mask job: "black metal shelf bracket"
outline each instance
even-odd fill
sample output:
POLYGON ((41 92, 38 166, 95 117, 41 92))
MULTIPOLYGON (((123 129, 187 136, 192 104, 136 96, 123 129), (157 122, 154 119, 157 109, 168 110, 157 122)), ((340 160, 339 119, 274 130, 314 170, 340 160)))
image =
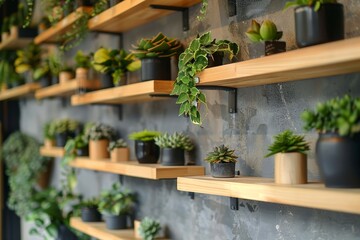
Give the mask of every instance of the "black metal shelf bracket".
POLYGON ((188 192, 188 197, 189 195, 190 199, 194 200, 195 196, 195 193, 193 192, 188 192))
POLYGON ((233 210, 239 210, 239 205, 238 198, 236 198, 230 197, 230 209, 233 210))
POLYGON ((227 91, 228 93, 228 109, 229 113, 236 113, 237 111, 237 89, 235 88, 220 86, 208 86, 202 85, 204 86, 197 86, 198 89, 207 90, 220 90, 227 91))
POLYGON ((168 10, 173 11, 177 11, 182 12, 183 26, 183 31, 187 31, 190 29, 189 24, 189 9, 184 7, 180 7, 172 6, 163 5, 151 4, 150 7, 154 9, 168 10))

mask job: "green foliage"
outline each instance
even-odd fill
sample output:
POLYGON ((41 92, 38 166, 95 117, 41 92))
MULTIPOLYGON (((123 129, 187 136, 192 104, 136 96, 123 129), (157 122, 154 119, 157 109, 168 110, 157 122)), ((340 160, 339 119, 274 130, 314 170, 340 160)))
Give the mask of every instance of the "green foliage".
POLYGON ((147 58, 155 58, 170 57, 179 54, 182 49, 182 46, 179 40, 171 38, 169 38, 160 32, 157 35, 152 38, 144 38, 140 40, 137 44, 138 45, 132 45, 132 46, 135 50, 131 50, 132 54, 136 56, 136 57, 140 59, 147 58))
POLYGON ((95 4, 94 5, 91 15, 91 17, 93 17, 99 14, 108 8, 108 1, 106 0, 97 0, 95 4))
POLYGON ((112 185, 111 189, 107 191, 103 191, 101 194, 99 205, 99 211, 107 215, 122 215, 131 213, 134 204, 135 198, 135 197, 132 193, 125 189, 121 188, 119 183, 116 183, 112 185))
POLYGON ((88 139, 83 135, 79 135, 75 137, 75 138, 67 140, 67 141, 64 148, 65 152, 64 157, 62 163, 63 164, 65 165, 70 163, 72 161, 77 157, 77 153, 76 150, 79 149, 84 148, 88 146, 88 139))
POLYGON ((138 231, 139 235, 145 240, 153 240, 161 229, 160 223, 155 220, 151 219, 152 218, 145 217, 141 222, 138 231))
POLYGON ((59 56, 55 54, 50 54, 48 58, 48 64, 50 72, 52 76, 58 76, 63 67, 62 64, 60 56, 59 56))
POLYGON ((320 9, 321 5, 321 4, 332 3, 337 3, 337 0, 294 0, 292 1, 287 1, 285 5, 284 9, 286 9, 290 7, 306 6, 310 6, 314 7, 314 10, 317 11, 320 9))
POLYGON ((214 147, 213 151, 208 153, 207 157, 204 160, 210 163, 225 163, 236 162, 238 157, 234 154, 235 150, 232 150, 227 147, 228 146, 221 145, 220 146, 214 147))
POLYGON ((52 122, 48 122, 44 125, 43 132, 44 138, 47 139, 51 140, 55 139, 55 131, 54 124, 52 122))
POLYGON ((183 149, 187 151, 191 151, 194 147, 194 146, 190 138, 184 134, 175 132, 171 135, 167 133, 158 136, 154 138, 156 145, 157 145, 161 148, 179 148, 183 149))
POLYGON ((268 148, 269 153, 264 157, 268 157, 274 155, 278 153, 285 153, 294 152, 306 154, 307 151, 310 150, 308 142, 305 141, 304 136, 296 135, 291 131, 289 130, 285 130, 284 132, 280 133, 274 137, 275 140, 272 145, 271 144, 268 148))
POLYGON ((176 103, 180 105, 179 116, 183 115, 190 116, 190 120, 195 124, 202 125, 202 120, 198 108, 201 103, 206 104, 206 97, 196 86, 197 81, 196 76, 199 72, 203 71, 208 65, 208 56, 212 57, 213 53, 217 53, 227 54, 230 60, 238 53, 239 49, 238 44, 225 40, 218 40, 212 39, 210 32, 208 32, 192 40, 187 49, 180 55, 178 64, 179 70, 171 95, 179 95, 176 103))
POLYGON ((84 200, 80 202, 81 207, 96 208, 98 207, 100 200, 99 198, 95 197, 87 200, 84 200))
POLYGON ((74 60, 75 58, 76 68, 90 68, 91 64, 91 56, 90 54, 88 55, 83 52, 84 51, 78 50, 76 54, 74 60))
POLYGON ((247 30, 246 34, 249 39, 253 42, 270 41, 276 41, 280 39, 282 37, 283 33, 282 31, 277 31, 277 27, 276 26, 272 21, 268 20, 262 21, 264 22, 260 25, 256 20, 252 20, 251 27, 247 30))
POLYGON ((29 71, 33 71, 40 66, 41 62, 41 48, 37 45, 33 43, 30 43, 26 48, 17 51, 17 57, 14 64, 15 66, 15 71, 20 74, 29 71))
POLYGON ((108 150, 110 152, 116 148, 126 148, 127 146, 127 144, 125 140, 123 139, 119 139, 115 141, 111 141, 109 145, 108 150))
POLYGON ((340 134, 342 136, 351 136, 355 134, 360 132, 360 97, 354 98, 348 95, 341 98, 337 97, 333 99, 329 100, 324 103, 318 103, 315 111, 307 110, 302 113, 301 117, 304 122, 304 128, 308 131, 312 129, 316 130, 320 133, 327 133, 332 132, 340 134))
POLYGON ((8 60, 0 60, 0 82, 3 83, 10 83, 8 84, 15 83, 22 83, 23 81, 22 77, 18 74, 15 71, 14 65, 13 64, 11 60, 7 59, 8 60))
POLYGON ((129 139, 133 140, 144 141, 150 141, 154 140, 157 136, 161 135, 161 132, 155 131, 150 131, 145 129, 145 130, 137 132, 134 132, 129 135, 129 139))
POLYGON ((59 120, 55 120, 52 122, 55 134, 57 134, 67 132, 73 132, 78 128, 80 124, 78 121, 70 119, 61 119, 59 120))
POLYGON ((208 5, 208 0, 202 0, 202 5, 200 9, 200 13, 197 17, 197 20, 202 21, 204 20, 207 13, 208 5))
POLYGON ((49 68, 48 61, 45 61, 44 63, 36 68, 33 73, 33 80, 36 81, 37 81, 46 76, 50 74, 50 70, 49 68))
POLYGON ((3 20, 3 22, 1 28, 1 32, 4 33, 8 33, 10 32, 9 17, 5 17, 3 20))
POLYGON ((111 140, 114 138, 115 134, 115 130, 111 127, 105 124, 99 123, 97 123, 93 125, 85 131, 85 138, 91 140, 97 140, 106 139, 111 140))

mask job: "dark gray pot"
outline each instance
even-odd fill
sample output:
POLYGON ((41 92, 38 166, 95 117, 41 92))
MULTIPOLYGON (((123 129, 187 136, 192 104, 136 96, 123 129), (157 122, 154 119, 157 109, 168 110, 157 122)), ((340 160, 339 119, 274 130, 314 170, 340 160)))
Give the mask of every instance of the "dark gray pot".
POLYGON ((78 239, 76 235, 66 226, 65 225, 61 225, 58 229, 58 235, 56 239, 57 240, 76 240, 78 239))
POLYGON ((106 225, 107 228, 113 230, 122 229, 126 229, 127 227, 127 215, 121 215, 115 216, 111 215, 108 215, 104 216, 104 217, 106 225))
POLYGON ((264 41, 266 42, 253 43, 249 45, 249 54, 251 59, 256 58, 262 57, 284 52, 286 51, 286 42, 280 41, 264 41))
POLYGON ((101 88, 104 89, 114 87, 113 79, 111 73, 103 73, 105 74, 101 74, 101 88))
POLYGON ((211 169, 211 175, 216 178, 231 178, 235 177, 235 163, 231 162, 232 163, 210 163, 211 169))
POLYGON ((157 163, 158 159, 159 159, 160 151, 159 147, 156 145, 154 140, 150 141, 142 141, 136 140, 135 143, 135 151, 136 157, 139 163, 157 163))
POLYGON ((185 158, 184 149, 178 148, 161 148, 161 155, 160 153, 161 164, 165 166, 181 166, 185 165, 185 158))
POLYGON ((83 222, 100 222, 101 220, 101 215, 97 208, 98 207, 83 207, 81 210, 81 217, 83 222))
POLYGON ((55 135, 56 141, 56 146, 59 147, 64 147, 66 144, 67 139, 69 138, 69 133, 67 132, 63 132, 65 133, 58 133, 55 135))
POLYGON ((165 57, 167 58, 145 58, 141 60, 141 81, 156 80, 170 80, 171 78, 171 62, 169 57, 165 57))
POLYGON ((76 152, 77 156, 89 156, 89 150, 88 146, 82 148, 76 149, 76 152))

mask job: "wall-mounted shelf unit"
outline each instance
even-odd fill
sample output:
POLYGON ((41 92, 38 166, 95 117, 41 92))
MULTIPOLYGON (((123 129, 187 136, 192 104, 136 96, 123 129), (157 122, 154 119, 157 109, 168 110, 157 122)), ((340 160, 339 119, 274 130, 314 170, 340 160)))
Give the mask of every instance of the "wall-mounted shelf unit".
POLYGON ((237 88, 254 86, 284 82, 322 77, 351 73, 356 72, 360 72, 360 37, 355 38, 328 43, 300 49, 251 60, 206 69, 199 74, 200 81, 200 85, 207 85, 233 87, 237 88))
POLYGON ((63 147, 46 147, 42 146, 40 149, 40 154, 41 156, 50 157, 63 157, 65 153, 65 151, 63 147))
POLYGON ((71 99, 71 105, 80 105, 97 103, 108 104, 117 104, 138 102, 151 101, 163 99, 161 96, 170 94, 172 90, 174 81, 156 80, 151 80, 153 81, 148 81, 137 83, 106 89, 95 91, 88 93, 80 95, 73 95, 71 99))
POLYGON ((360 214, 360 189, 343 189, 325 188, 323 184, 318 183, 314 183, 295 185, 287 185, 275 184, 272 179, 253 177, 239 177, 227 179, 213 178, 209 176, 197 176, 195 177, 179 177, 177 181, 177 189, 183 191, 215 195, 252 200, 274 203, 292 205, 296 206, 351 213, 360 214))
POLYGON ((90 12, 92 9, 92 7, 79 7, 77 10, 70 14, 53 26, 41 33, 36 37, 35 37, 34 41, 36 44, 47 43, 56 43, 62 40, 59 38, 68 30, 70 29, 77 19, 81 16, 78 12, 90 12))
POLYGON ((19 98, 29 95, 33 94, 35 91, 36 90, 40 88, 40 85, 37 83, 28 83, 17 87, 5 90, 1 92, 0 93, 0 101, 19 98))
POLYGON ((202 166, 163 166, 159 164, 140 164, 136 161, 110 162, 110 159, 98 160, 92 160, 88 158, 84 157, 79 157, 74 160, 70 162, 70 166, 77 168, 81 168, 106 172, 135 177, 155 180, 164 179, 171 179, 183 176, 200 176, 205 174, 205 168, 202 166))

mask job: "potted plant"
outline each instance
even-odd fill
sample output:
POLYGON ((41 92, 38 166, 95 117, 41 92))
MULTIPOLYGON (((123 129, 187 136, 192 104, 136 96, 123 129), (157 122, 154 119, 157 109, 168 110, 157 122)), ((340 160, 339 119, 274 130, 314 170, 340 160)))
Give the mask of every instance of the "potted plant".
POLYGON ((73 68, 70 67, 66 65, 63 65, 61 68, 60 72, 59 73, 59 82, 60 84, 64 84, 74 79, 74 72, 73 68))
POLYGON ((296 42, 299 47, 304 47, 329 42, 344 39, 344 14, 343 5, 337 2, 337 0, 294 0, 286 2, 285 8, 295 6, 295 24, 296 42))
POLYGON ((39 82, 42 88, 43 87, 47 87, 51 85, 51 79, 50 70, 47 61, 44 62, 44 63, 36 68, 33 73, 33 77, 34 81, 39 82))
POLYGON ((101 220, 101 215, 98 209, 99 203, 99 199, 97 198, 93 198, 88 200, 80 202, 81 208, 81 218, 83 222, 100 222, 101 220))
POLYGON ((64 147, 68 138, 74 137, 77 130, 79 126, 79 122, 75 120, 67 119, 60 119, 62 120, 58 120, 54 121, 54 129, 56 140, 56 145, 59 147, 64 147))
POLYGON ((286 42, 278 40, 283 36, 283 31, 278 31, 276 25, 272 21, 268 20, 263 21, 262 24, 258 23, 256 20, 252 20, 251 26, 246 33, 245 33, 252 43, 249 49, 251 57, 255 58, 260 57, 265 55, 266 56, 279 53, 286 51, 286 42))
POLYGON ((127 190, 120 187, 120 184, 117 183, 112 185, 111 189, 107 191, 102 191, 99 204, 99 211, 103 214, 107 228, 112 230, 119 229, 127 229, 127 217, 132 211, 135 199, 133 194, 127 190))
POLYGON ((87 133, 85 133, 87 139, 89 139, 89 155, 90 159, 95 160, 103 160, 109 158, 109 153, 107 150, 110 141, 113 139, 114 135, 114 129, 111 127, 107 125, 101 123, 97 123, 92 126, 92 127, 88 129, 87 133))
POLYGON ((185 151, 191 151, 194 147, 193 143, 192 143, 190 138, 184 134, 175 132, 171 135, 167 133, 155 137, 155 141, 156 145, 160 147, 160 161, 162 165, 169 166, 178 166, 185 165, 185 151))
POLYGON ((155 137, 159 136, 162 133, 155 131, 149 131, 145 129, 145 130, 137 132, 134 132, 129 135, 129 139, 134 140, 135 140, 135 154, 137 159, 139 163, 157 163, 160 153, 159 147, 155 144, 155 137))
POLYGON ((209 153, 208 154, 206 158, 204 160, 210 163, 211 169, 211 173, 212 177, 219 178, 233 178, 235 175, 235 164, 238 158, 234 153, 235 150, 229 149, 227 146, 221 145, 220 146, 214 147, 213 151, 209 153))
POLYGON ((76 68, 76 74, 75 74, 77 82, 82 80, 85 81, 89 79, 89 70, 91 66, 91 60, 90 62, 91 56, 86 54, 80 50, 76 53, 74 60, 75 58, 76 68))
POLYGON ((59 82, 59 75, 62 69, 62 64, 59 56, 54 54, 50 54, 48 58, 48 63, 49 69, 51 76, 51 83, 54 84, 58 84, 59 82))
POLYGON ((123 139, 119 139, 115 141, 111 141, 109 145, 108 150, 110 153, 111 157, 111 161, 114 162, 129 161, 129 148, 127 148, 127 144, 123 139))
POLYGON ((15 71, 19 74, 24 74, 24 79, 25 77, 26 82, 33 82, 33 77, 32 79, 33 72, 41 63, 41 48, 33 43, 31 43, 25 48, 21 50, 17 50, 17 57, 14 63, 15 67, 15 71))
POLYGON ((44 147, 49 148, 55 146, 55 133, 54 124, 51 122, 49 122, 44 125, 44 147))
POLYGON ((213 56, 215 53, 226 54, 230 60, 238 53, 239 49, 238 44, 225 40, 216 40, 211 38, 210 32, 207 32, 191 41, 189 47, 179 56, 179 71, 171 95, 177 95, 178 98, 176 103, 180 105, 179 115, 184 115, 189 116, 191 121, 195 124, 201 125, 202 121, 198 108, 200 107, 200 103, 206 104, 206 97, 196 86, 198 79, 196 75, 210 65, 212 65, 213 56))
POLYGON ((273 144, 269 146, 268 151, 270 152, 264 157, 269 157, 275 155, 274 169, 275 183, 282 184, 303 184, 307 183, 307 158, 306 151, 310 150, 309 145, 305 140, 303 136, 295 135, 291 130, 287 130, 281 133, 280 133, 274 137, 275 140, 273 144))
POLYGON ((314 111, 309 110, 303 111, 302 118, 305 124, 305 130, 315 129, 320 134, 316 144, 316 159, 326 187, 343 188, 360 188, 360 164, 359 160, 360 150, 360 97, 354 98, 346 95, 341 98, 337 97, 329 100, 323 103, 319 103, 314 111))
POLYGON ((141 59, 141 81, 154 80, 171 80, 171 66, 170 57, 179 54, 182 49, 182 45, 177 39, 169 38, 162 33, 158 33, 157 35, 152 38, 144 38, 139 41, 137 45, 133 45, 134 50, 130 51, 139 59, 141 59))
POLYGON ((161 226, 159 222, 155 220, 148 217, 146 217, 138 224, 134 224, 135 231, 136 237, 138 237, 145 240, 154 240, 160 231, 161 230, 161 226))

